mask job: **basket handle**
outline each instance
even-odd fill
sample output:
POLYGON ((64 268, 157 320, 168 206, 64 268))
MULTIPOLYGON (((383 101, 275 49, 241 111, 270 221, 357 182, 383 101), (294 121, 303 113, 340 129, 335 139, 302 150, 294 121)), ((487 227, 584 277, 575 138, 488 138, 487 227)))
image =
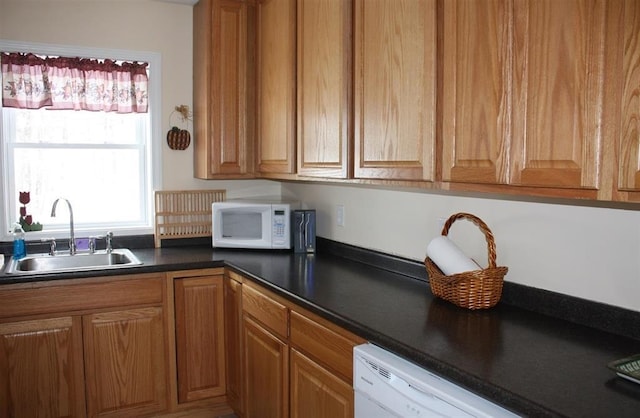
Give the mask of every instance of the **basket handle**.
POLYGON ((481 229, 485 237, 488 247, 488 268, 496 268, 496 249, 494 236, 488 226, 478 217, 472 214, 461 212, 450 216, 444 225, 441 233, 443 236, 447 236, 450 228, 455 221, 461 219, 466 219, 472 222, 481 229))

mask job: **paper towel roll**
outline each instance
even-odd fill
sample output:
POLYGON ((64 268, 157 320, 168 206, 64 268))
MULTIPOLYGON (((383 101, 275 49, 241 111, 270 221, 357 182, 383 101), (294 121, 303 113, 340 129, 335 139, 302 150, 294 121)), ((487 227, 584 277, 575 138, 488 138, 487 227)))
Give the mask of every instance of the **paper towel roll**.
POLYGON ((435 238, 428 244, 427 251, 427 255, 440 269, 447 276, 464 272, 476 270, 480 268, 477 263, 467 256, 464 253, 459 247, 445 236, 440 236, 435 238))

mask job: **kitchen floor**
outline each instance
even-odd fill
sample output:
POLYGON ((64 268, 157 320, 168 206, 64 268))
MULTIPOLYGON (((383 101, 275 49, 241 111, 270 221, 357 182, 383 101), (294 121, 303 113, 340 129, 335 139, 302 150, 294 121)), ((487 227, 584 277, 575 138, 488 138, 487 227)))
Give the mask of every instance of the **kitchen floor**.
POLYGON ((164 415, 162 415, 155 418, 238 418, 234 413, 228 414, 220 415, 214 411, 207 409, 196 409, 192 410, 183 411, 164 415))

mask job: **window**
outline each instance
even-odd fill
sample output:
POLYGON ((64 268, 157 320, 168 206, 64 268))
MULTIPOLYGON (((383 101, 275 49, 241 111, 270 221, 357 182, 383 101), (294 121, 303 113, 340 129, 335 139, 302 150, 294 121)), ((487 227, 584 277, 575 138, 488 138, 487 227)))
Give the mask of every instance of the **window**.
MULTIPOLYGON (((57 197, 67 198, 72 205, 77 236, 103 234, 109 230, 117 234, 147 234, 153 232, 153 190, 159 188, 159 147, 153 147, 152 138, 157 137, 159 118, 154 117, 159 108, 160 59, 156 53, 123 51, 105 51, 81 48, 34 45, 12 45, 0 40, 0 52, 32 52, 36 54, 143 61, 148 62, 149 90, 149 111, 145 113, 126 113, 65 110, 1 108, 2 182, 0 186, 4 204, 0 212, 5 227, 12 224, 20 218, 19 192, 30 191, 30 202, 26 207, 27 214, 31 215, 34 222, 40 222, 44 227, 42 231, 29 233, 28 240, 42 237, 68 237, 69 219, 65 205, 57 210, 57 217, 50 218, 51 207, 57 197)), ((9 240, 8 228, 2 228, 2 241, 9 240)))

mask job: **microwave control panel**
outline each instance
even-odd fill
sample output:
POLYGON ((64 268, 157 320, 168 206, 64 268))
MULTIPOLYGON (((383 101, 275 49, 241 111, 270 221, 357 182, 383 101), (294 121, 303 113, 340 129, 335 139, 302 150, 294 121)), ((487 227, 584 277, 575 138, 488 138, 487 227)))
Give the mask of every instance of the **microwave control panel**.
POLYGON ((272 231, 273 245, 274 247, 284 245, 286 244, 286 239, 287 235, 286 226, 287 219, 286 218, 286 210, 282 209, 273 209, 273 227, 272 231))

